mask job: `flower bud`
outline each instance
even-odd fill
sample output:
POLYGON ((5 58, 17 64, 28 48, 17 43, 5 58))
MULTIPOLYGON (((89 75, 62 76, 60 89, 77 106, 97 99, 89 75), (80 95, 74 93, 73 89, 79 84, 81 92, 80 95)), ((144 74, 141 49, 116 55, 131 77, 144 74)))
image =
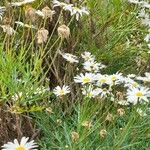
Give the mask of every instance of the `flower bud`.
POLYGON ((60 25, 62 26, 58 27, 57 32, 58 30, 58 34, 61 38, 65 38, 68 39, 70 34, 70 30, 69 27, 68 27, 65 25, 60 25))

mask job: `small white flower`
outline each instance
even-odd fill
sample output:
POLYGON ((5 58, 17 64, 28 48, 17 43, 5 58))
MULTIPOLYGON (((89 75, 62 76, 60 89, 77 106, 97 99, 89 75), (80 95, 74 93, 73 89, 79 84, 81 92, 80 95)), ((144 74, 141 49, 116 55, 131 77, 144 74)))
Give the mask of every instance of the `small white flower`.
POLYGON ((132 79, 128 77, 126 78, 124 78, 124 84, 125 82, 124 87, 135 88, 140 86, 137 82, 132 79))
POLYGON ((111 93, 108 89, 104 88, 103 89, 99 89, 100 95, 101 98, 105 98, 110 95, 111 95, 111 93))
POLYGON ((131 3, 136 4, 140 4, 139 0, 127 0, 131 3))
POLYGON ((36 0, 25 0, 20 2, 16 2, 8 3, 12 6, 18 6, 18 7, 26 4, 34 2, 36 0))
POLYGON ((76 76, 75 78, 74 76, 74 81, 77 83, 81 83, 83 85, 88 83, 92 83, 95 79, 95 75, 91 73, 85 73, 85 75, 81 73, 81 74, 76 76))
POLYGON ((83 14, 89 15, 89 12, 86 7, 79 8, 75 7, 72 7, 71 14, 71 16, 75 15, 76 17, 77 22, 81 16, 82 18, 83 14))
POLYGON ((124 80, 124 76, 123 78, 122 73, 117 72, 117 73, 109 76, 112 81, 115 85, 123 82, 124 80))
POLYGON ((97 61, 91 60, 93 61, 87 61, 83 63, 84 68, 83 66, 83 68, 87 71, 91 72, 95 72, 96 73, 100 71, 100 69, 106 68, 104 67, 106 66, 100 63, 95 62, 97 61))
POLYGON ((139 102, 148 102, 148 100, 149 102, 148 97, 150 97, 150 90, 148 88, 142 87, 138 87, 140 88, 136 88, 128 89, 127 92, 127 101, 134 104, 134 105, 138 103, 139 102))
POLYGON ((29 142, 28 143, 29 138, 23 137, 22 136, 21 142, 20 140, 20 144, 16 138, 14 141, 15 142, 8 142, 8 143, 3 145, 2 148, 2 150, 39 150, 37 149, 38 145, 33 141, 35 140, 33 140, 29 142))
POLYGON ((24 23, 19 21, 15 21, 15 23, 22 27, 30 28, 34 29, 38 29, 36 27, 32 25, 24 24, 24 23))
POLYGON ((137 77, 137 80, 141 80, 145 82, 150 82, 150 73, 146 72, 145 75, 145 77, 137 77))
POLYGON ((0 5, 0 20, 2 20, 3 15, 6 10, 6 8, 5 7, 1 7, 0 5))
POLYGON ((82 94, 90 98, 94 98, 100 94, 100 92, 101 92, 99 88, 95 88, 94 90, 94 87, 91 85, 87 87, 86 86, 83 88, 82 89, 82 94))
POLYGON ((69 93, 70 93, 70 89, 69 86, 67 86, 63 85, 62 89, 60 86, 55 87, 55 90, 54 88, 53 92, 55 95, 60 97, 65 95, 69 93))
POLYGON ((65 60, 71 63, 78 63, 79 62, 77 57, 76 56, 69 53, 61 53, 62 57, 65 59, 67 59, 65 60))
POLYGON ((72 4, 63 3, 65 2, 60 2, 57 0, 53 0, 53 7, 59 7, 57 6, 64 8, 62 9, 66 8, 66 7, 71 5, 72 4))
POLYGON ((138 114, 142 117, 143 117, 147 116, 146 112, 139 108, 136 110, 138 114))
POLYGON ((150 41, 150 33, 146 35, 144 39, 147 43, 148 42, 150 41))
POLYGON ((85 60, 83 61, 94 61, 95 60, 95 56, 94 56, 89 52, 85 51, 82 55, 81 53, 81 57, 85 60))
POLYGON ((116 102, 120 105, 126 106, 129 105, 129 102, 125 100, 120 100, 116 102))
POLYGON ((22 98, 23 94, 22 92, 18 92, 20 93, 15 93, 12 97, 11 99, 14 101, 16 101, 22 98))
POLYGON ((112 85, 113 83, 109 76, 107 75, 97 74, 96 76, 97 84, 95 85, 100 86, 102 86, 104 84, 112 85))
POLYGON ((48 89, 50 88, 44 88, 46 87, 42 86, 38 88, 37 88, 35 92, 33 93, 36 94, 42 94, 50 90, 48 89))

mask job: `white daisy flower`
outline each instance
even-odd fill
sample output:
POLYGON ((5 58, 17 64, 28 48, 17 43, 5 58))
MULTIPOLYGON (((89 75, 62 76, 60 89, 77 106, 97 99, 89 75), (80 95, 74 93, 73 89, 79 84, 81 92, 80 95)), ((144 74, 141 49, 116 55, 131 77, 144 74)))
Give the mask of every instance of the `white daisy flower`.
POLYGON ((94 56, 89 52, 85 51, 82 55, 81 53, 81 57, 85 60, 83 61, 94 61, 95 60, 95 56, 94 56))
POLYGON ((99 89, 100 95, 101 98, 105 98, 109 96, 110 94, 111 96, 111 93, 108 89, 104 88, 103 89, 99 89))
POLYGON ((113 83, 111 79, 110 79, 108 75, 97 74, 96 76, 97 84, 95 85, 100 86, 102 86, 104 84, 112 85, 113 83))
POLYGON ((23 5, 31 3, 35 1, 36 0, 25 0, 20 2, 16 2, 8 3, 12 6, 18 6, 18 7, 23 5))
POLYGON ((8 142, 8 143, 3 145, 2 148, 2 150, 39 150, 37 149, 38 145, 33 141, 35 140, 33 140, 29 142, 28 143, 29 138, 23 137, 22 136, 21 142, 20 140, 20 144, 16 138, 14 141, 15 142, 8 142))
POLYGON ((140 4, 139 0, 127 0, 131 3, 136 4, 140 4))
POLYGON ((88 83, 92 83, 95 79, 95 74, 89 73, 85 73, 85 76, 82 72, 81 74, 76 76, 75 78, 74 76, 74 81, 77 83, 81 83, 83 85, 88 83))
POLYGON ((138 103, 139 102, 148 102, 148 100, 149 102, 148 97, 150 97, 150 90, 148 88, 142 87, 138 87, 140 88, 136 88, 128 89, 127 92, 127 101, 134 104, 134 105, 138 103))
POLYGON ((124 84, 125 82, 124 87, 132 88, 135 88, 140 86, 137 82, 132 79, 128 77, 126 78, 124 78, 124 84))
POLYGON ((61 7, 66 10, 68 6, 70 9, 70 6, 74 6, 72 4, 68 4, 63 2, 59 2, 58 0, 53 0, 53 7, 59 7, 57 6, 61 7))
POLYGON ((147 116, 146 112, 139 108, 136 110, 138 114, 142 117, 143 117, 147 116))
POLYGON ((140 80, 146 82, 150 82, 150 73, 146 72, 145 75, 145 77, 138 77, 135 79, 140 80))
POLYGON ((2 20, 3 15, 6 10, 6 8, 5 7, 1 7, 0 5, 0 20, 2 20))
POLYGON ((37 29, 36 27, 32 25, 24 24, 24 23, 19 21, 15 21, 15 24, 18 24, 19 26, 28 28, 37 29))
POLYGON ((75 7, 72 7, 71 14, 71 16, 75 15, 76 17, 77 22, 81 16, 82 18, 83 14, 89 15, 89 12, 86 7, 79 8, 75 7))
MULTIPOLYGON (((147 43, 148 42, 150 41, 150 33, 146 35, 144 39, 147 43)), ((150 22, 149 21, 149 23, 150 23, 150 22)))
POLYGON ((82 89, 82 94, 90 98, 93 98, 99 95, 101 91, 100 90, 99 88, 95 88, 94 90, 94 87, 91 85, 87 87, 86 86, 83 88, 82 89))
POLYGON ((20 93, 15 93, 12 97, 11 99, 14 101, 16 101, 22 98, 23 94, 22 92, 18 92, 20 93))
POLYGON ((48 89, 50 88, 44 88, 46 87, 42 86, 38 88, 37 88, 34 93, 35 94, 42 94, 50 90, 48 89))
POLYGON ((55 95, 60 97, 65 95, 69 93, 70 93, 70 89, 69 86, 67 86, 63 85, 62 89, 60 86, 55 87, 55 90, 54 88, 53 92, 55 95))
POLYGON ((65 60, 71 63, 78 63, 79 62, 77 56, 73 55, 69 53, 61 53, 62 57, 65 59, 67 59, 65 60))
POLYGON ((95 62, 97 61, 91 60, 93 61, 87 61, 83 63, 83 68, 87 71, 91 72, 95 72, 95 73, 100 71, 100 69, 102 69, 106 67, 106 66, 100 63, 95 62))
POLYGON ((124 80, 124 76, 123 78, 122 73, 117 72, 116 74, 110 75, 109 76, 109 77, 115 85, 123 82, 124 80))

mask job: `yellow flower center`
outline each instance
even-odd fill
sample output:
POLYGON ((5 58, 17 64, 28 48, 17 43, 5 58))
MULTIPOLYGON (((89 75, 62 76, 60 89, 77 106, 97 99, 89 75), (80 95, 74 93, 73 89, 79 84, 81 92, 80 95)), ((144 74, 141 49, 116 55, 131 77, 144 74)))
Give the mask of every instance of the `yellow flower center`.
POLYGON ((112 81, 118 80, 117 79, 117 77, 116 76, 112 76, 112 81))
POLYGON ((101 79, 100 82, 102 83, 106 83, 106 79, 101 79))
POLYGON ((26 149, 22 146, 19 146, 15 149, 18 150, 24 150, 26 149))
POLYGON ((139 91, 139 93, 138 91, 135 95, 138 97, 142 97, 143 95, 143 93, 139 91))
POLYGON ((86 76, 83 80, 84 85, 85 83, 89 83, 91 80, 91 79, 87 77, 86 76))
POLYGON ((63 89, 60 91, 60 95, 65 95, 65 91, 63 89))

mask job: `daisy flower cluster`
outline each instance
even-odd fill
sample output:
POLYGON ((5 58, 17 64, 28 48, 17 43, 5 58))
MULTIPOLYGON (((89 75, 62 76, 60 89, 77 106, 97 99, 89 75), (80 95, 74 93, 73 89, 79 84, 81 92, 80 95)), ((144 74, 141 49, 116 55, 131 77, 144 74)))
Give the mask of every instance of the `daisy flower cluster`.
POLYGON ((89 15, 89 12, 87 8, 86 7, 82 7, 80 8, 76 7, 72 4, 61 2, 57 0, 53 0, 53 5, 54 9, 56 7, 61 7, 63 10, 68 11, 69 11, 71 16, 75 16, 76 20, 78 21, 80 17, 82 17, 85 13, 85 15, 89 15))
MULTIPOLYGON (((131 104, 135 105, 140 103, 144 104, 149 102, 150 98, 150 90, 149 88, 145 86, 145 84, 150 82, 150 73, 146 72, 144 76, 137 76, 133 74, 130 74, 126 76, 119 72, 113 74, 107 75, 109 74, 102 74, 102 69, 106 68, 106 66, 101 63, 97 62, 94 55, 87 51, 81 54, 81 58, 78 58, 78 57, 68 53, 66 54, 61 54, 64 59, 72 64, 75 63, 82 64, 82 67, 81 72, 74 77, 74 83, 79 84, 80 84, 81 92, 84 96, 91 98, 109 99, 110 100, 121 105, 127 105, 131 104), (143 84, 140 84, 141 80, 143 84)), ((69 86, 65 86, 61 87, 57 86, 54 90, 55 95, 60 97, 65 95, 71 92, 69 86)))
POLYGON ((145 1, 133 0, 129 0, 130 3, 137 4, 139 6, 140 10, 138 14, 138 18, 140 19, 142 25, 146 27, 147 29, 147 33, 144 38, 144 40, 146 43, 149 49, 150 47, 150 17, 149 13, 150 7, 150 3, 149 3, 145 1))

